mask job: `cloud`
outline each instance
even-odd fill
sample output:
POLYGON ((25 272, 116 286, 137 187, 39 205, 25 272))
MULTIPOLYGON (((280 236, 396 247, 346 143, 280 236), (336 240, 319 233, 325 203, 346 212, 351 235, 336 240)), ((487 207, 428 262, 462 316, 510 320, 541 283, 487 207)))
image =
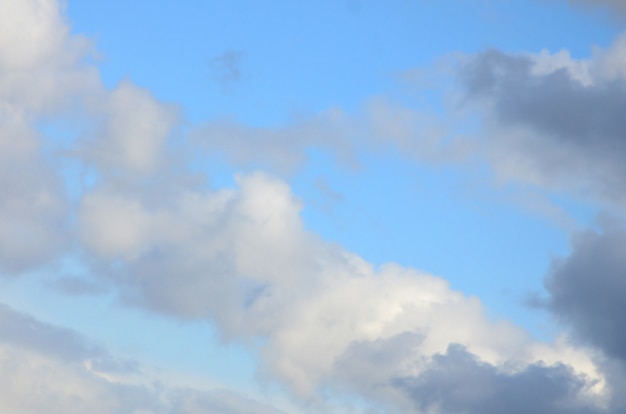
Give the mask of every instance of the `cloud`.
POLYGON ((472 153, 472 145, 469 140, 457 139, 440 118, 422 109, 408 108, 381 97, 375 97, 368 100, 356 114, 349 114, 338 108, 332 108, 312 115, 297 117, 284 125, 260 127, 249 127, 230 120, 213 121, 195 128, 191 135, 192 144, 210 154, 222 153, 232 166, 247 169, 265 169, 284 176, 298 171, 310 158, 311 151, 322 151, 330 155, 339 163, 350 168, 359 167, 358 154, 363 151, 380 151, 396 150, 403 156, 422 162, 435 163, 465 162, 472 153))
POLYGON ((69 28, 62 15, 62 9, 58 2, 51 0, 27 0, 18 2, 3 0, 0 4, 0 82, 0 183, 3 189, 0 199, 0 275, 12 276, 45 263, 63 252, 69 241, 67 216, 68 204, 63 181, 58 170, 60 148, 47 141, 36 124, 44 116, 59 115, 72 108, 89 106, 90 96, 94 96, 101 86, 96 70, 82 61, 89 51, 89 45, 83 38, 69 35, 69 28))
POLYGON ((0 186, 2 190, 0 197, 0 276, 13 276, 23 271, 42 264, 59 254, 68 241, 66 214, 67 202, 63 193, 63 186, 59 176, 49 161, 45 159, 40 150, 40 137, 28 124, 24 117, 11 111, 3 111, 0 107, 0 186))
POLYGON ((626 232, 619 228, 610 228, 602 233, 589 231, 579 234, 574 238, 572 252, 568 257, 554 261, 545 281, 546 288, 549 294, 548 307, 558 318, 572 327, 579 339, 596 346, 609 356, 626 362, 626 330, 623 326, 622 316, 626 310, 624 299, 626 295, 626 258, 623 246, 626 241, 626 232))
POLYGON ((4 410, 18 414, 37 413, 43 411, 53 413, 79 413, 83 412, 106 413, 132 413, 139 409, 145 409, 155 413, 156 404, 149 392, 141 387, 112 383, 102 377, 115 372, 124 374, 124 370, 105 371, 98 373, 88 368, 94 364, 101 366, 118 367, 122 366, 103 350, 87 343, 84 339, 74 332, 37 321, 31 317, 3 306, 0 310, 0 329, 2 333, 0 341, 0 397, 4 410))
POLYGON ((280 380, 303 398, 312 398, 327 384, 363 391, 379 383, 389 383, 390 377, 415 372, 414 360, 444 351, 452 343, 463 343, 475 354, 495 365, 508 364, 523 366, 543 359, 548 365, 562 361, 595 378, 602 377, 587 354, 564 343, 538 344, 521 330, 505 322, 489 322, 479 301, 453 291, 443 279, 395 265, 388 265, 379 269, 337 246, 327 244, 304 228, 300 215, 301 203, 283 181, 263 172, 238 176, 236 189, 215 190, 176 185, 176 191, 160 186, 161 194, 139 186, 131 191, 102 182, 84 196, 78 213, 83 244, 93 254, 93 272, 117 288, 126 303, 182 319, 204 319, 217 322, 225 338, 252 344, 263 337, 261 374, 280 380), (421 337, 418 345, 406 348, 395 356, 393 373, 380 369, 369 369, 370 376, 357 375, 371 365, 368 353, 355 351, 355 344, 389 340, 402 335, 421 337))
POLYGON ((214 121, 197 128, 191 136, 193 144, 209 153, 223 153, 233 166, 248 168, 263 168, 283 174, 291 174, 303 165, 308 158, 310 149, 322 150, 333 155, 339 160, 348 164, 356 162, 354 156, 355 125, 341 109, 336 108, 325 111, 314 116, 297 119, 288 125, 277 127, 249 127, 230 121, 214 121))
MULTIPOLYGON (((571 366, 575 376, 587 374, 584 385, 604 378, 588 352, 561 339, 548 344, 538 342, 512 324, 488 319, 479 300, 451 289, 445 279, 393 264, 378 267, 306 230, 300 214, 303 205, 285 181, 270 173, 252 172, 237 176, 235 188, 216 190, 187 168, 187 157, 201 147, 210 152, 221 151, 237 166, 260 167, 291 172, 304 162, 310 148, 321 148, 347 160, 354 154, 355 142, 376 143, 378 138, 425 158, 440 154, 441 134, 436 131, 418 144, 411 139, 419 135, 421 119, 415 112, 374 100, 362 118, 349 119, 335 109, 285 128, 250 128, 230 122, 207 123, 190 141, 174 142, 180 118, 176 107, 160 102, 147 91, 125 81, 112 90, 104 89, 94 69, 84 62, 87 46, 69 33, 57 2, 27 0, 20 6, 0 4, 37 26, 23 53, 6 41, 0 43, 2 59, 17 62, 0 73, 2 159, 0 179, 7 189, 0 198, 0 259, 6 269, 27 269, 78 250, 86 271, 127 304, 181 320, 198 319, 216 323, 224 338, 260 347, 260 375, 280 380, 305 401, 319 397, 325 388, 350 390, 369 400, 406 406, 420 396, 419 385, 411 380, 427 374, 430 360, 459 342, 481 362, 475 370, 497 377, 496 370, 512 367, 518 372, 533 371, 541 360, 545 365, 536 378, 555 377, 564 382, 547 397, 569 398, 585 388, 562 365, 571 366), (63 152, 46 150, 47 139, 32 125, 49 114, 78 115, 87 123, 63 152), (95 178, 69 194, 59 170, 58 159, 70 160, 95 178), (398 379, 407 378, 405 387, 398 387, 398 379)), ((0 371, 5 381, 0 384, 0 396, 8 411, 19 413, 42 412, 175 412, 174 408, 190 412, 274 412, 271 408, 226 393, 160 389, 152 384, 123 382, 126 364, 117 365, 107 354, 71 333, 5 309, 0 342, 0 371), (32 398, 34 388, 42 391, 32 398)), ((535 77, 557 76, 557 92, 570 99, 575 81, 555 72, 528 75, 530 65, 503 55, 482 55, 465 69, 468 100, 497 103, 517 90, 497 76, 519 75, 527 84, 530 97, 542 104, 542 88, 532 88, 535 77), (490 70, 494 58, 504 68, 494 75, 490 70)), ((489 105, 494 121, 526 123, 556 135, 568 128, 545 121, 523 101, 512 101, 506 111, 489 105)), ((69 293, 82 294, 91 287, 62 278, 59 283, 69 293)), ((572 140, 579 146, 587 146, 594 123, 572 140)), ((612 135, 596 151, 603 157, 620 130, 617 122, 612 135)), ((231 76, 238 76, 236 62, 225 60, 231 76)), ((622 168, 615 161, 594 168, 622 168)), ((616 182, 606 190, 622 190, 616 182)))
POLYGON ((569 192, 621 206, 626 205, 626 187, 621 179, 626 173, 622 155, 626 147, 623 137, 626 132, 626 126, 622 114, 626 108, 624 66, 618 59, 624 52, 624 38, 619 38, 613 47, 606 50, 597 50, 593 59, 588 61, 573 61, 565 51, 555 55, 509 55, 493 50, 469 58, 460 71, 460 79, 464 89, 463 101, 478 109, 483 118, 482 143, 481 150, 502 180, 511 180, 569 192))
POLYGON ((3 410, 16 414, 34 414, 43 412, 55 414, 91 413, 124 414, 192 414, 196 413, 261 414, 279 414, 278 410, 249 398, 224 390, 204 390, 181 387, 165 383, 142 373, 137 362, 117 359, 101 348, 90 343, 76 332, 38 321, 30 316, 16 311, 4 305, 0 305, 0 396, 3 410))
POLYGON ((611 412, 597 406, 595 401, 585 399, 585 389, 588 385, 586 379, 576 374, 566 366, 558 365, 548 367, 540 363, 531 365, 517 372, 507 372, 482 361, 459 345, 451 345, 445 354, 435 355, 419 376, 400 378, 393 382, 395 386, 410 396, 419 412, 454 414, 497 414, 501 413, 578 414, 606 413, 611 412))
POLYGON ((107 172, 144 174, 155 170, 164 157, 163 152, 167 149, 165 144, 180 122, 178 110, 174 105, 169 105, 159 102, 147 91, 125 80, 109 93, 103 93, 102 99, 104 103, 98 108, 98 112, 105 119, 97 124, 93 136, 83 140, 81 150, 83 158, 98 165, 106 164, 100 169, 107 172))

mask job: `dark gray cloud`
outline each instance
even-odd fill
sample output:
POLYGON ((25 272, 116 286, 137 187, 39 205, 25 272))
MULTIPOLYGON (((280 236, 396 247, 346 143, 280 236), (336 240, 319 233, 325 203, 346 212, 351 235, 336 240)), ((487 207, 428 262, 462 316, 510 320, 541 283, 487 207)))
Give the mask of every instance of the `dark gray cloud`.
POLYGON ((626 361, 626 327, 624 323, 626 312, 626 231, 619 229, 610 229, 601 234, 591 231, 580 234, 574 240, 572 253, 566 258, 554 261, 545 282, 546 288, 550 295, 547 304, 550 310, 561 320, 570 325, 579 338, 602 349, 608 356, 626 361))
POLYGON ((535 303, 548 310, 562 323, 570 328, 574 338, 602 352, 595 358, 605 378, 608 389, 612 391, 611 405, 613 412, 623 412, 626 407, 626 399, 621 391, 626 385, 626 329, 624 325, 624 314, 626 314, 626 230, 615 222, 604 223, 603 232, 589 230, 575 235, 572 244, 572 252, 566 257, 554 260, 544 282, 549 297, 536 299, 535 303))
POLYGON ((529 56, 512 56, 496 51, 488 51, 470 59, 461 69, 460 78, 465 89, 464 102, 478 105, 483 110, 487 153, 497 172, 509 178, 529 182, 550 188, 571 190, 579 194, 592 195, 622 205, 626 202, 626 164, 624 160, 626 152, 626 86, 618 77, 606 77, 587 81, 565 64, 561 69, 537 71, 536 61, 529 56))
POLYGON ((511 373, 502 372, 490 364, 482 362, 459 345, 451 345, 446 354, 436 355, 426 369, 419 376, 397 379, 394 384, 410 396, 419 412, 430 412, 450 414, 578 414, 600 413, 604 411, 584 403, 580 396, 586 385, 585 379, 574 374, 572 370, 565 365, 545 366, 540 364, 532 365, 519 372, 511 373))

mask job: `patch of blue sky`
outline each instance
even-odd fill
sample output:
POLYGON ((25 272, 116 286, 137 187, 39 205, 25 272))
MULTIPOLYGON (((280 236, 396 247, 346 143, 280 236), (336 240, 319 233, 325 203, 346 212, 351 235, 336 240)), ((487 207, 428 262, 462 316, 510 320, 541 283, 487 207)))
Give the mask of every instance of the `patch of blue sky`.
POLYGON ((110 86, 127 77, 152 91, 159 98, 181 104, 189 120, 195 123, 222 117, 230 117, 250 125, 263 126, 280 124, 294 112, 315 113, 336 105, 352 111, 368 98, 393 88, 393 74, 412 68, 428 66, 445 54, 458 52, 472 53, 491 47, 512 51, 571 50, 574 56, 588 56, 591 44, 609 44, 618 30, 599 19, 590 19, 584 13, 573 11, 560 2, 538 1, 417 1, 397 0, 382 3, 373 1, 255 2, 240 0, 229 2, 188 1, 183 4, 163 1, 136 1, 131 4, 118 0, 103 2, 87 0, 70 3, 68 11, 75 32, 85 34, 93 39, 104 57, 100 65, 105 83, 110 86), (211 61, 229 51, 242 53, 236 75, 224 78, 212 68, 211 61))

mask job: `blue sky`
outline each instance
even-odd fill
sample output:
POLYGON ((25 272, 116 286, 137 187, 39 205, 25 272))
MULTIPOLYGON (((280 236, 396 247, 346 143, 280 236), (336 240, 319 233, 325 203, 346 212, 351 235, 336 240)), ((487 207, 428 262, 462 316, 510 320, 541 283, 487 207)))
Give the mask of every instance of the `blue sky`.
POLYGON ((0 83, 0 369, 3 375, 0 408, 12 413, 63 412, 158 414, 233 413, 619 413, 626 408, 620 389, 626 384, 626 332, 622 326, 626 294, 623 216, 626 208, 623 112, 626 108, 625 9, 618 1, 417 0, 316 2, 219 2, 0 0, 0 83))

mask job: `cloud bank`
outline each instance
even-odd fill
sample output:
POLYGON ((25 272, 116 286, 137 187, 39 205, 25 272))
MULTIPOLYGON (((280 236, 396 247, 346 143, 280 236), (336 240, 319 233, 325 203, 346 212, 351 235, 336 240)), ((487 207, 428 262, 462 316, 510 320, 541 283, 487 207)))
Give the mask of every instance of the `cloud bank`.
MULTIPOLYGON (((257 130, 229 124, 207 124, 193 140, 176 140, 182 119, 177 106, 158 101, 151 93, 127 81, 110 90, 102 85, 95 67, 86 62, 91 49, 87 40, 70 35, 59 4, 52 0, 0 1, 0 91, 0 181, 4 190, 0 198, 0 267, 3 276, 15 276, 69 256, 81 259, 93 280, 112 290, 125 304, 181 320, 202 320, 217 324, 224 339, 260 347, 260 375, 279 381, 304 402, 323 398, 323 390, 354 395, 397 412, 461 413, 532 412, 593 413, 624 409, 608 382, 619 378, 588 345, 612 358, 622 359, 620 330, 616 327, 620 308, 619 253, 606 252, 601 237, 589 236, 562 265, 556 266, 547 281, 550 309, 569 323, 582 345, 573 344, 565 335, 550 343, 538 342, 513 324, 488 319, 479 299, 453 290, 443 278, 394 264, 378 267, 304 229, 301 217, 302 204, 284 180, 266 171, 238 174, 234 188, 214 189, 187 165, 196 148, 225 151, 236 164, 269 163, 287 171, 300 164, 306 150, 317 145, 341 153, 351 153, 350 127, 335 112, 296 129, 302 140, 291 142, 292 130, 257 130), (70 139, 56 140, 36 125, 41 119, 74 115, 83 121, 70 139), (600 284, 590 291, 587 278, 596 259, 603 263, 600 284), (611 291, 609 306, 600 306, 600 295, 611 291), (76 176, 62 175, 64 165, 70 165, 76 176), (25 35, 20 27, 37 28, 25 35)), ((597 195, 620 205, 625 199, 622 177, 622 70, 616 57, 622 50, 620 40, 594 64, 579 64, 562 55, 536 58, 489 52, 471 58, 461 71, 466 100, 485 111, 488 157, 501 176, 554 188, 565 188, 597 195)), ((112 380, 125 366, 74 333, 42 323, 5 307, 0 309, 0 349, 4 408, 16 413, 53 412, 153 413, 170 412, 270 413, 276 410, 227 392, 167 389, 112 380)), ((414 142, 414 113, 375 105, 371 123, 377 135, 423 155, 437 145, 414 142)), ((76 294, 89 294, 89 289, 65 289, 76 294)), ((615 245, 622 237, 608 235, 609 244, 615 245)))

